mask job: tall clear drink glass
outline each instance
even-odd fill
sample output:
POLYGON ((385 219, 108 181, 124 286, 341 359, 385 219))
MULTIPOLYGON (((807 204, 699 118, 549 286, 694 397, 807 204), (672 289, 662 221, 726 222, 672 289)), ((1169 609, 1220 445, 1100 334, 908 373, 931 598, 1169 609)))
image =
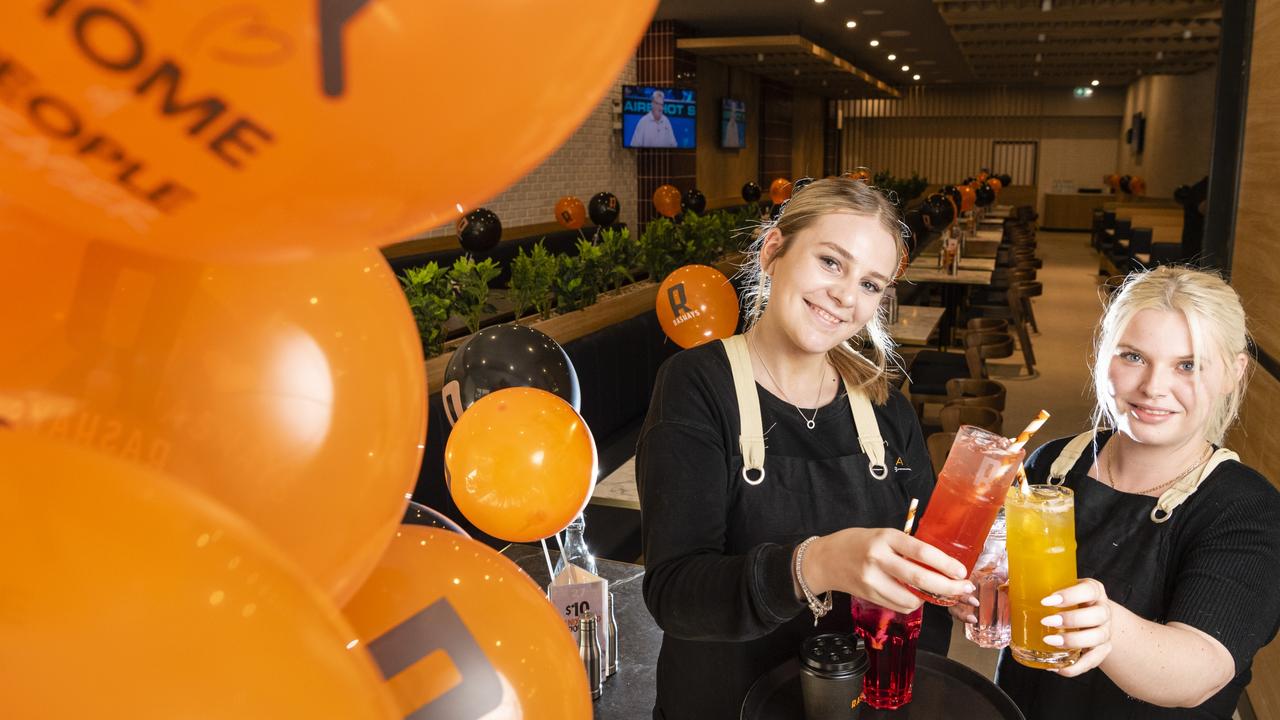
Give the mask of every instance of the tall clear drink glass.
POLYGON ((1012 656, 1018 663, 1035 668, 1063 668, 1075 662, 1082 653, 1077 649, 1063 649, 1046 644, 1042 637, 1059 632, 1040 623, 1044 617, 1061 612, 1062 608, 1045 607, 1040 603, 1042 599, 1077 582, 1075 527, 1074 520, 1074 495, 1070 489, 1051 485, 1031 485, 1026 493, 1016 487, 1008 490, 1006 506, 1009 565, 1009 592, 1012 635, 1010 646, 1012 656))

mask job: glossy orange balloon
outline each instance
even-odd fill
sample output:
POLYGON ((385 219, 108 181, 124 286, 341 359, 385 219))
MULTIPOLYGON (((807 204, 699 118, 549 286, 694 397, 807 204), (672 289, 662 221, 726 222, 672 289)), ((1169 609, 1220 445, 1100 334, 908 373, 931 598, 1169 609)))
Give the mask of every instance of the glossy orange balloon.
POLYGON ((6 554, 0 622, 6 627, 0 653, 6 687, 0 704, 9 718, 105 717, 156 720, 185 717, 217 719, 323 717, 386 720, 400 717, 358 637, 330 601, 252 526, 208 498, 147 469, 77 447, 22 432, 0 429, 0 498, 0 543, 6 554))
POLYGON ((862 168, 855 169, 857 170, 844 173, 843 177, 864 182, 864 183, 871 182, 872 177, 868 169, 862 168))
POLYGON ((777 178, 772 181, 769 190, 770 200, 775 204, 779 204, 790 199, 793 189, 791 181, 785 178, 777 178))
POLYGON ((1130 190, 1132 195, 1144 195, 1146 191, 1145 180, 1139 176, 1132 176, 1130 180, 1130 190))
POLYGON ((515 542, 529 542, 543 539, 563 529, 586 506, 598 471, 595 443, 586 424, 567 402, 552 393, 535 388, 517 387, 501 389, 477 400, 459 419, 449 436, 445 451, 446 478, 453 498, 460 511, 479 529, 498 538, 515 542))
POLYGON ((980 171, 975 177, 978 182, 981 183, 987 180, 990 176, 988 172, 984 171, 980 171))
POLYGON ((674 218, 681 210, 681 202, 682 196, 679 190, 674 186, 669 184, 665 184, 658 187, 655 191, 652 199, 656 210, 663 216, 669 218, 674 218))
POLYGON ((974 208, 976 201, 976 191, 972 185, 960 185, 958 188, 961 194, 961 211, 966 212, 970 211, 974 208))
POLYGON ((543 590, 511 561, 481 543, 443 529, 407 525, 401 527, 373 574, 343 610, 383 672, 404 718, 423 710, 432 717, 463 718, 500 717, 508 720, 554 718, 587 720, 592 717, 592 703, 576 645, 565 621, 553 610, 543 590), (416 663, 440 649, 450 662, 416 663))
POLYGON ((647 27, 657 0, 630 1, 601 14, 594 0, 504 4, 415 2, 399 0, 199 0, 141 3, 122 0, 51 2, 10 10, 0 25, 6 80, 0 103, 0 193, 98 238, 172 255, 206 258, 288 258, 403 239, 423 229, 447 223, 525 174, 566 139, 611 87, 647 27), (586 16, 594 19, 589 33, 564 33, 586 16))
POLYGON ((994 177, 990 177, 986 180, 986 184, 998 195, 1003 188, 1003 184, 998 178, 994 177))
POLYGON ((0 212, 0 307, 10 309, 3 323, 6 352, 0 353, 0 423, 65 440, 136 465, 158 469, 179 482, 202 490, 247 518, 278 543, 339 603, 351 595, 374 565, 398 524, 417 477, 426 425, 426 393, 421 343, 401 289, 378 250, 349 251, 302 263, 216 265, 140 253, 132 249, 43 232, 33 234, 25 220, 6 227, 12 208, 0 212))
POLYGON ((724 274, 712 267, 696 264, 681 267, 668 275, 660 285, 656 299, 656 311, 661 326, 668 337, 685 349, 732 336, 737 326, 739 317, 739 300, 732 285, 724 274))
POLYGON ((568 229, 580 229, 586 222, 586 207, 579 198, 572 196, 566 196, 559 199, 555 206, 555 214, 557 222, 568 229))
POLYGON ((1104 182, 1106 186, 1113 189, 1119 189, 1120 179, 1120 174, 1112 173, 1104 176, 1104 182))

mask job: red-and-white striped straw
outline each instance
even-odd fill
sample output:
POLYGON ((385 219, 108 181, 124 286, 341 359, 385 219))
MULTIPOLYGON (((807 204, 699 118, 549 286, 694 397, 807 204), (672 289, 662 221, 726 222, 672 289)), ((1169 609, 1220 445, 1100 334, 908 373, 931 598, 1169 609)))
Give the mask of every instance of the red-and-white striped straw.
POLYGON ((903 532, 907 534, 911 533, 914 523, 919 503, 918 498, 912 498, 909 507, 903 532))
POLYGON ((1050 417, 1048 411, 1042 409, 1026 428, 1018 435, 1010 446, 1010 450, 1014 452, 1022 449, 1033 435, 1039 430, 1050 417))

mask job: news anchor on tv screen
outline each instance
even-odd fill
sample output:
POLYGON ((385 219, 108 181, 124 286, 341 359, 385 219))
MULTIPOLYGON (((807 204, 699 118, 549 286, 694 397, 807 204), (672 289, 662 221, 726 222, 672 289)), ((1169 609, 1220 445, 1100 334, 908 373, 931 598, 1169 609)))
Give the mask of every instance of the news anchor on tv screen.
POLYGON ((630 146, 637 147, 672 148, 677 147, 677 143, 671 122, 664 113, 665 96, 661 90, 654 90, 651 97, 651 110, 639 119, 631 137, 630 146))

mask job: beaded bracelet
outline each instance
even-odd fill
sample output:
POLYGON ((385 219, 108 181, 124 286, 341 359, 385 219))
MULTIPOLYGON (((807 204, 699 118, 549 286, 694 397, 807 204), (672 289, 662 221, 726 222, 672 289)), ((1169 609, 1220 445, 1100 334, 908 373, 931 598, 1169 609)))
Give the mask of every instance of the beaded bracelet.
POLYGON ((804 579, 801 571, 804 555, 810 544, 817 539, 817 536, 811 536, 800 543, 797 548, 793 570, 794 576, 804 595, 810 610, 814 617, 814 625, 817 626, 819 620, 832 609, 832 596, 831 591, 826 591, 824 599, 820 601, 811 591, 804 579))

